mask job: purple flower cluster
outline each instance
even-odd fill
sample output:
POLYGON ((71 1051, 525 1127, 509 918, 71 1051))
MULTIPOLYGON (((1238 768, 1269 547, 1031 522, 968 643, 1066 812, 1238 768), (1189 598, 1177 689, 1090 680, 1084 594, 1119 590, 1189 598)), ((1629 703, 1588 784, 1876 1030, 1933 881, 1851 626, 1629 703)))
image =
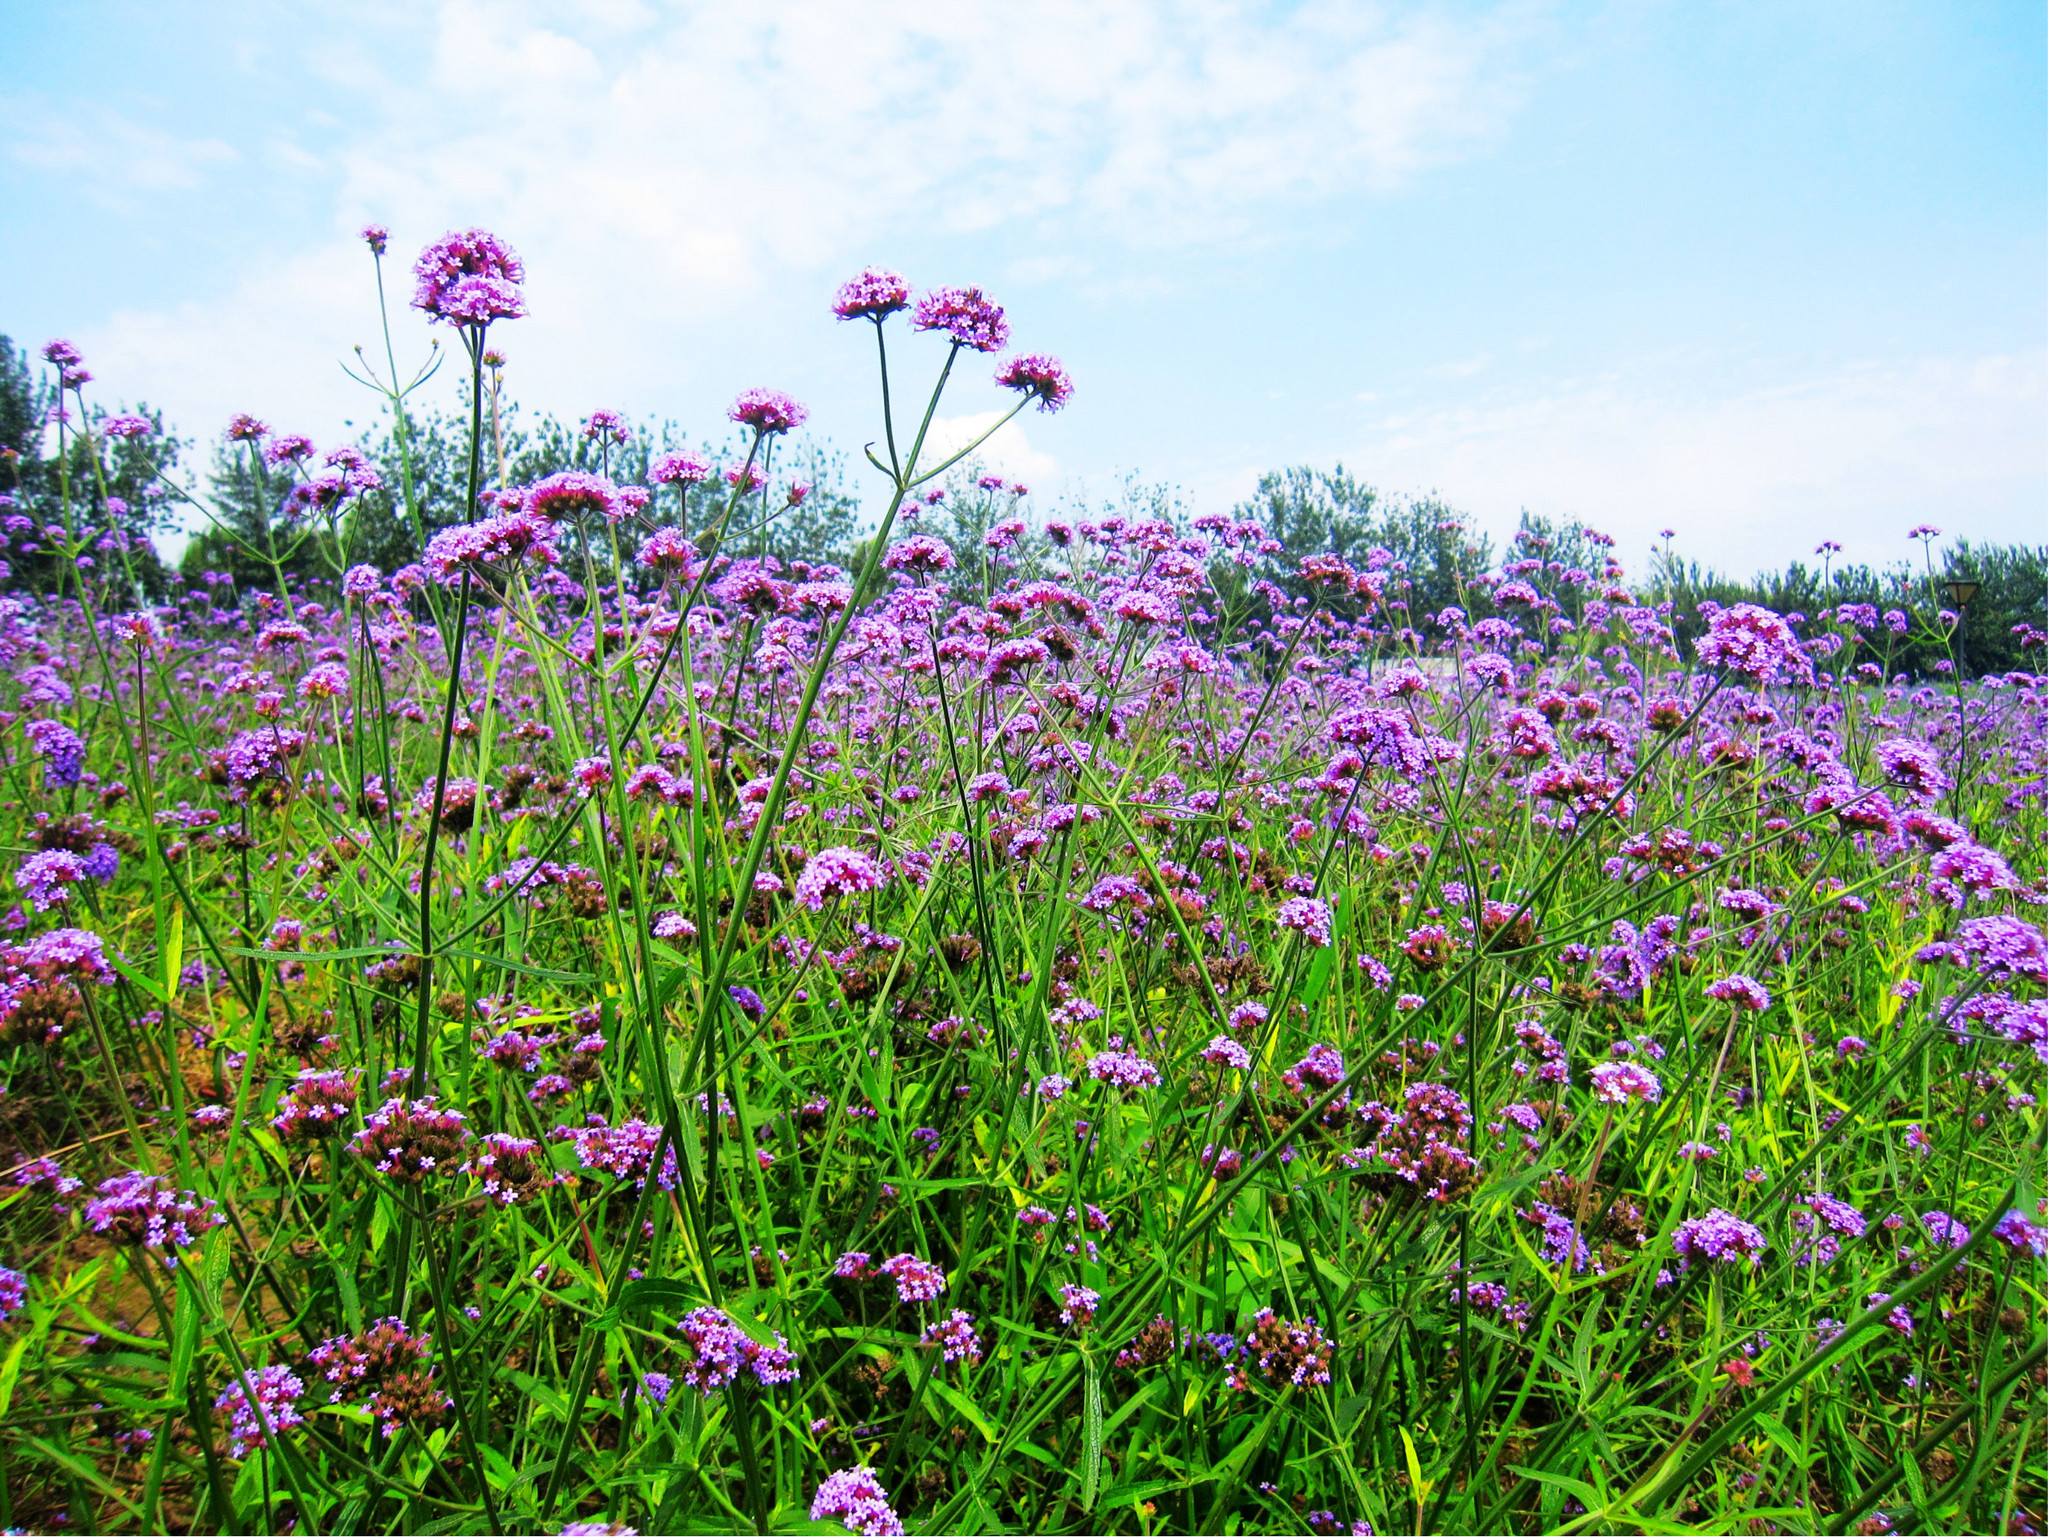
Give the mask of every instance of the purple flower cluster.
POLYGON ((215 1200, 177 1189, 160 1176, 134 1171, 104 1180, 84 1209, 84 1218, 93 1231, 116 1244, 160 1253, 168 1267, 176 1267, 182 1251, 193 1249, 202 1235, 226 1221, 215 1200))
POLYGON ((352 1149, 380 1173, 402 1185, 419 1186, 433 1175, 456 1172, 471 1137, 462 1111, 441 1107, 433 1095, 418 1100, 392 1099, 382 1104, 352 1140, 352 1149))
POLYGON ((887 872, 870 856, 854 848, 838 847, 821 850, 809 858, 795 884, 795 899, 813 912, 821 911, 829 900, 839 897, 855 896, 879 890, 887 884, 887 872))
POLYGON ((31 719, 24 729, 37 754, 44 760, 44 778, 46 787, 54 789, 76 785, 82 780, 85 755, 85 744, 71 728, 58 721, 46 719, 31 719))
POLYGON ((870 1467, 860 1466, 834 1472, 822 1481, 810 1505, 809 1516, 813 1522, 836 1520, 849 1531, 863 1537, 903 1537, 905 1529, 901 1520, 889 1503, 887 1494, 870 1467))
POLYGON ((248 1373, 248 1386, 254 1393, 247 1392, 240 1378, 230 1384, 216 1399, 215 1408, 228 1414, 229 1455, 239 1459, 268 1444, 270 1435, 303 1424, 305 1417, 296 1405, 306 1390, 302 1381, 285 1365, 272 1365, 248 1373))
POLYGON ((682 1373, 682 1380, 707 1397, 730 1386, 743 1372, 751 1374, 760 1385, 768 1387, 797 1380, 800 1371, 783 1335, 774 1333, 770 1344, 752 1338, 727 1312, 707 1305, 689 1312, 676 1326, 693 1357, 682 1373))
POLYGON ((521 286, 525 279, 525 268, 511 247, 489 231, 475 228, 448 233, 425 248, 413 268, 416 280, 413 305, 435 320, 459 326, 482 328, 499 319, 519 318, 526 313, 521 286))
POLYGON ((982 1349, 972 1314, 955 1308, 948 1318, 929 1325, 920 1337, 920 1344, 940 1350, 942 1363, 949 1364, 964 1361, 972 1367, 982 1360, 982 1349))
POLYGON ((280 1095, 278 1113, 270 1123, 281 1139, 287 1142, 323 1138, 338 1132, 351 1114, 359 1096, 354 1074, 340 1069, 305 1068, 296 1075, 290 1087, 280 1095))
POLYGON ((876 1267, 876 1272, 894 1281, 900 1302, 906 1304, 934 1301, 946 1290, 947 1282, 944 1270, 910 1252, 896 1254, 876 1267))
POLYGON ((1673 1233, 1673 1243, 1682 1265, 1688 1267, 1695 1261, 1718 1264, 1747 1259, 1750 1268, 1756 1268, 1768 1244, 1760 1229, 1717 1207, 1705 1215, 1683 1221, 1673 1233))
POLYGON ((1124 1090, 1158 1086, 1161 1081, 1157 1067, 1145 1058, 1127 1050, 1111 1049, 1097 1053, 1089 1059, 1087 1070, 1090 1077, 1124 1090))

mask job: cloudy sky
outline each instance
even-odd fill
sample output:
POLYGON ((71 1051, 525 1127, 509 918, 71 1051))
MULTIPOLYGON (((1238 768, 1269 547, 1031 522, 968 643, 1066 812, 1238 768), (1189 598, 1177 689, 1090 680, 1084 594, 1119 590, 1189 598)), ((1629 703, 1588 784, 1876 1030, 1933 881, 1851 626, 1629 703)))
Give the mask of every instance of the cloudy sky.
MULTIPOLYGON (((339 364, 378 332, 364 221, 388 223, 400 264, 447 227, 477 223, 501 232, 527 260, 532 317, 499 328, 521 399, 569 415, 605 405, 713 432, 738 389, 773 384, 810 402, 818 429, 846 449, 878 435, 870 343, 826 308, 838 280, 876 262, 925 284, 981 282, 1010 308, 1018 345, 1064 357, 1079 384, 1071 409, 1006 435, 1002 460, 1043 494, 1101 494, 1127 471, 1181 485, 1197 506, 1228 506, 1269 467, 1340 462, 1388 492, 1438 492, 1499 532, 1523 509, 1584 517, 1638 554, 1666 526, 1700 559, 1739 570, 1785 562, 1832 536, 1859 558, 1896 559, 1918 521, 1982 540, 2048 538, 2048 28, 2037 0, 1441 5, 769 0, 747 6, 608 0, 357 0, 335 5, 83 1, 15 10, 0 67, 0 330, 31 344, 62 334, 81 344, 110 401, 147 399, 199 437, 242 408, 328 441, 371 410, 339 364)), ((1002 401, 976 373, 945 407, 968 420, 1002 401)), ((422 355, 429 331, 401 315, 400 353, 422 355)))

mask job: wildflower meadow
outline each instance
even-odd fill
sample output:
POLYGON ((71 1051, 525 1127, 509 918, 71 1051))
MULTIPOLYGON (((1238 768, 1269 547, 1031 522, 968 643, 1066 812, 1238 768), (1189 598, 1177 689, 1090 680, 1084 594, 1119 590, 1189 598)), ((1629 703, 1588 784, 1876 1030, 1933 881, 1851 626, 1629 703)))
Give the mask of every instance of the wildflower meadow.
POLYGON ((6 880, 0 1010, 0 1527, 143 1532, 2039 1532, 2048 1518, 2048 1215, 2041 1088, 2048 1057, 2048 678, 2024 670, 2048 635, 2022 623, 2012 670, 1971 667, 1932 557, 1887 599, 1783 612, 1662 591, 1591 529, 1527 530, 1483 565, 1456 521, 1430 519, 1444 562, 1382 544, 1292 550, 1248 510, 1193 516, 1159 499, 1052 510, 932 428, 963 379, 1014 391, 1012 413, 1087 409, 1087 392, 984 292, 862 271, 818 315, 818 339, 876 370, 872 419, 836 424, 873 492, 843 551, 791 548, 813 486, 790 475, 801 402, 735 379, 730 454, 648 445, 617 412, 592 412, 570 467, 525 482, 505 472, 498 350, 526 310, 519 257, 486 231, 447 234, 406 267, 373 227, 363 280, 390 294, 380 346, 351 361, 391 424, 388 457, 236 418, 217 441, 248 517, 191 509, 232 569, 158 583, 111 502, 208 500, 161 473, 159 419, 103 409, 79 349, 51 341, 45 472, 0 468, 12 589, 0 602, 6 880), (455 398, 460 411, 431 465, 425 403, 455 398))

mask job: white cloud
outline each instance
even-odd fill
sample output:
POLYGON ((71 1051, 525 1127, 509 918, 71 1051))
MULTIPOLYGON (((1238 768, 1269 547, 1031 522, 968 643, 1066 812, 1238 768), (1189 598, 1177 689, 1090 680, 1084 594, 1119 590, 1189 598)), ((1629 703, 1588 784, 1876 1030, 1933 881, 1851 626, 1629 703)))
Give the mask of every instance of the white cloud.
POLYGON ((1468 405, 1385 414, 1372 421, 1349 462, 1383 487, 1438 491, 1498 532, 1511 528, 1519 509, 1578 517, 1616 536, 1636 560, 1662 527, 1675 528, 1686 555, 1734 572, 1806 557, 1823 538, 1839 539, 1852 559, 1887 563, 1906 553, 1905 529, 1924 520, 1979 538, 2041 542, 2040 490, 2048 453, 2041 424, 2048 401, 2048 354, 2038 350, 1985 356, 1874 362, 1803 374, 1785 367, 1781 382, 1724 392, 1649 364, 1615 376, 1484 395, 1468 405))
POLYGON ((137 193, 187 192, 201 186, 214 171, 241 162, 239 151, 217 138, 187 138, 139 123, 110 108, 89 112, 58 112, 24 98, 0 99, 0 119, 10 140, 6 155, 20 165, 81 182, 100 202, 123 206, 137 193))
MULTIPOLYGON (((302 189, 315 160, 331 180, 337 222, 320 242, 276 249, 190 304, 73 327, 119 392, 160 402, 197 432, 241 408, 288 414, 322 435, 372 405, 331 364, 378 335, 360 254, 340 233, 372 219, 394 229, 391 298, 402 310, 409 288, 401 258, 446 228, 481 222, 510 238, 527 262, 532 317, 507 330, 516 387, 531 405, 581 410, 599 399, 692 410, 755 378, 727 378, 734 358, 797 385, 821 305, 839 277, 905 246, 996 229, 1022 250, 1009 281, 1158 291, 1164 250, 1273 240, 1275 207, 1395 185, 1490 142, 1515 110, 1526 25, 1512 9, 1448 22, 1429 12, 1312 0, 1279 22, 1218 0, 1168 0, 1103 6, 1093 0, 903 0, 860 6, 820 0, 655 11, 629 0, 445 0, 423 7, 359 0, 301 19, 290 60, 347 112, 265 140, 267 165, 302 189), (1111 272, 1089 254, 1105 240, 1142 255, 1111 272)), ((191 165, 219 151, 187 145, 191 165)))
MULTIPOLYGON (((962 466, 1047 488, 1059 469, 1055 457, 1030 447, 1021 416, 996 429, 962 466)), ((972 444, 1008 413, 1001 410, 935 418, 928 436, 923 462, 935 465, 972 444)))
POLYGON ((1460 380, 1476 376, 1490 368, 1494 360, 1490 351, 1468 359, 1436 365, 1426 371, 1428 377, 1441 380, 1460 380))

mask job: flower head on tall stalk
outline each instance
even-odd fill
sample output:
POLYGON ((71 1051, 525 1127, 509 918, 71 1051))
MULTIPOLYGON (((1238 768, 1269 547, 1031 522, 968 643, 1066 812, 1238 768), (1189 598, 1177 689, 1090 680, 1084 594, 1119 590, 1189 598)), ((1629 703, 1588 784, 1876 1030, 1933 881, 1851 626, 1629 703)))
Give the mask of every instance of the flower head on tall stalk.
POLYGON ((808 417, 808 409, 785 393, 767 388, 755 388, 741 392, 727 413, 732 421, 754 429, 759 437, 785 433, 802 424, 808 417))
POLYGON ((478 227, 446 234, 423 250, 414 267, 416 282, 413 305, 436 321, 480 330, 496 320, 522 317, 527 313, 521 288, 526 271, 513 249, 497 236, 478 227))

